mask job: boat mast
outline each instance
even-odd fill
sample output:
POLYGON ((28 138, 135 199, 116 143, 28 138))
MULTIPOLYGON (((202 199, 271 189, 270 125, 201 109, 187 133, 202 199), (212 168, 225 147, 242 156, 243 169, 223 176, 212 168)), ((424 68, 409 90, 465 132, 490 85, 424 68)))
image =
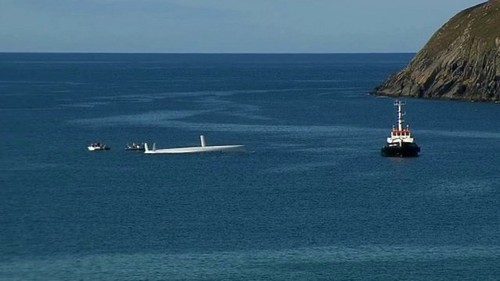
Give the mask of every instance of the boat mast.
POLYGON ((396 100, 394 104, 396 107, 397 105, 397 112, 398 116, 397 117, 398 127, 398 131, 402 131, 403 129, 404 121, 403 117, 405 114, 403 111, 402 107, 404 104, 405 103, 400 100, 396 100))

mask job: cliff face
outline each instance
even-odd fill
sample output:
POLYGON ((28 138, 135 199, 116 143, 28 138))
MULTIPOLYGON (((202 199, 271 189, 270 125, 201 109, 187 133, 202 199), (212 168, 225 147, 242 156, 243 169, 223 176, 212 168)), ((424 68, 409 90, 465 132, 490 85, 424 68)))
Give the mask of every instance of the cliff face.
POLYGON ((450 20, 435 33, 421 51, 417 53, 408 66, 390 77, 381 85, 373 90, 371 94, 393 96, 404 96, 428 98, 454 99, 484 101, 500 101, 500 0, 491 0, 460 12, 450 20))

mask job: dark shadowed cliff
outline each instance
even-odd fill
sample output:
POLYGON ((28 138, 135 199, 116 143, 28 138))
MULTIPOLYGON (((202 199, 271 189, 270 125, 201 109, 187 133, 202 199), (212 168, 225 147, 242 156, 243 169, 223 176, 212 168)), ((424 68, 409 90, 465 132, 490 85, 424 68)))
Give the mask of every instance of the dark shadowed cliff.
POLYGON ((405 96, 431 98, 472 100, 483 101, 500 101, 500 0, 491 0, 460 12, 439 29, 405 68, 393 75, 373 90, 371 94, 393 96, 405 96))

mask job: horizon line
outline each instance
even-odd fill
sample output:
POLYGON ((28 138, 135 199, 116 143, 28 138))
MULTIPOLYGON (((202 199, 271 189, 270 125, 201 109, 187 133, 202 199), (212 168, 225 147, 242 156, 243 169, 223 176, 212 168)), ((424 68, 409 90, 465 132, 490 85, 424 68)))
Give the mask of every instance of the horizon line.
POLYGON ((100 52, 68 51, 0 51, 0 54, 147 54, 158 55, 162 54, 169 55, 318 55, 341 54, 414 54, 418 52, 401 51, 395 52, 105 52, 100 52))

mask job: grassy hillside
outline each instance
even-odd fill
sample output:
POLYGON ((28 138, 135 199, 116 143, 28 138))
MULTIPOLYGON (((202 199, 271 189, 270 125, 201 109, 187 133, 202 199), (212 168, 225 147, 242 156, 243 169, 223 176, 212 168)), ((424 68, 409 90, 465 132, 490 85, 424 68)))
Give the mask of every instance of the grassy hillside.
POLYGON ((388 78, 385 82, 374 90, 374 94, 394 96, 412 96, 416 97, 500 101, 500 0, 492 0, 464 10, 453 17, 435 33, 424 47, 404 69, 388 78))

